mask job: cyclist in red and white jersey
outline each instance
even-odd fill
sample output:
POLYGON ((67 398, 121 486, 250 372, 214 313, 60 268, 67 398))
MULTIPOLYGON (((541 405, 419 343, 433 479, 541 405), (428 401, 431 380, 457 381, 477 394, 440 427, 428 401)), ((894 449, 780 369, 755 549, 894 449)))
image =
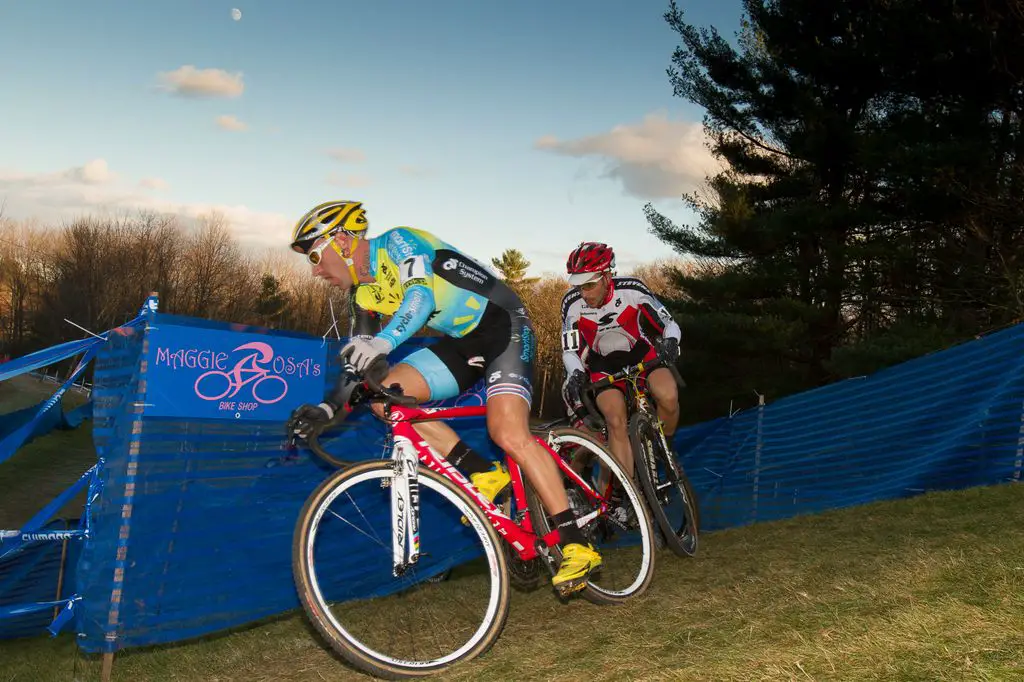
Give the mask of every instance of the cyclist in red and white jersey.
MULTIPOLYGON (((640 279, 614 276, 615 256, 613 249, 604 243, 583 242, 567 258, 567 271, 572 288, 562 299, 562 355, 567 374, 562 393, 570 416, 577 424, 585 414, 580 391, 588 380, 594 381, 632 365, 660 357, 667 363, 675 363, 679 356, 680 328, 664 306, 640 279)), ((633 457, 627 430, 627 410, 624 387, 621 381, 598 391, 594 401, 607 427, 609 446, 617 460, 630 472, 634 472, 633 457)), ((666 437, 670 440, 678 423, 679 409, 677 385, 669 369, 661 367, 643 373, 663 425, 666 437)))

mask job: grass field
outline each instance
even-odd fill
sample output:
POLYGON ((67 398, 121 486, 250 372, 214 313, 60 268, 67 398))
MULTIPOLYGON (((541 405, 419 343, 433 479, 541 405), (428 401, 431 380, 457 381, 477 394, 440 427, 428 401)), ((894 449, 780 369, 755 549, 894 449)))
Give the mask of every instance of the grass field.
MULTIPOLYGON (((77 480, 96 460, 91 437, 92 420, 86 420, 80 427, 72 431, 57 430, 24 446, 9 460, 0 464, 0 528, 10 529, 17 528, 57 495, 77 480)), ((58 386, 32 377, 20 376, 0 383, 0 414, 30 406, 52 396, 58 386)), ((62 515, 74 518, 80 516, 85 497, 84 491, 62 510, 62 515)), ((87 400, 81 393, 70 391, 65 394, 64 404, 66 411, 87 400)), ((5 680, 2 676, 3 664, 0 658, 0 681, 5 680)))
MULTIPOLYGON (((707 534, 698 558, 682 560, 662 551, 653 585, 646 595, 625 607, 597 607, 579 600, 563 606, 546 590, 525 594, 514 592, 510 618, 501 638, 487 655, 438 678, 448 680, 850 680, 1024 680, 1024 532, 1024 486, 1011 484, 956 492, 945 492, 707 534)), ((328 654, 301 616, 294 613, 244 630, 173 646, 119 652, 114 662, 114 680, 292 681, 365 679, 328 654)), ((75 476, 93 457, 83 434, 54 433, 0 467, 0 527, 31 512, 69 481, 48 487, 47 477, 75 476), (8 496, 27 479, 32 490, 23 497, 8 496), (49 461, 49 465, 33 463, 31 454, 49 461)), ((77 654, 72 636, 0 642, 0 682, 90 681, 100 678, 100 659, 77 654)))

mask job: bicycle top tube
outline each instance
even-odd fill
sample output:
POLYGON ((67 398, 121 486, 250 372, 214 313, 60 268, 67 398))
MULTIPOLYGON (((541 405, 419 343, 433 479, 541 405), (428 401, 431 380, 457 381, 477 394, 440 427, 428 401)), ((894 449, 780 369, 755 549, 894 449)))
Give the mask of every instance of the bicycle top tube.
POLYGON ((389 417, 391 422, 414 422, 479 417, 485 416, 487 411, 486 405, 453 407, 421 407, 414 405, 403 405, 391 404, 389 417))
POLYGON ((383 399, 387 402, 388 420, 392 422, 409 422, 442 420, 485 416, 487 411, 487 405, 456 406, 452 407, 424 407, 415 397, 404 395, 401 391, 383 387, 378 379, 365 375, 364 380, 365 384, 372 391, 372 395, 366 397, 368 401, 375 402, 383 399))
POLYGON ((661 367, 665 364, 660 358, 656 358, 650 361, 638 363, 625 368, 611 375, 607 375, 596 381, 588 383, 584 388, 599 388, 605 385, 610 385, 622 379, 661 367))

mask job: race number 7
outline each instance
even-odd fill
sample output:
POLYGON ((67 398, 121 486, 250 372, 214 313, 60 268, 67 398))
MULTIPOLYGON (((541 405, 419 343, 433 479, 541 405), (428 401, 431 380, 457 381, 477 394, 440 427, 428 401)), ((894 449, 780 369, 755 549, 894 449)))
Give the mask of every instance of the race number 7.
POLYGON ((400 278, 403 283, 410 280, 426 278, 426 270, 425 257, 421 255, 409 257, 401 262, 400 269, 400 278))

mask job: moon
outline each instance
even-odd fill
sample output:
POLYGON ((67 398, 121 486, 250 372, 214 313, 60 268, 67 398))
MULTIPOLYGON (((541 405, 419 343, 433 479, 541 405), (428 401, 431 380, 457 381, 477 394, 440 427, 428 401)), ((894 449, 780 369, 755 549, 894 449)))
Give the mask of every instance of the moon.
POLYGON ((231 9, 231 16, 233 20, 237 22, 241 19, 242 15, 241 9, 236 8, 231 9))

